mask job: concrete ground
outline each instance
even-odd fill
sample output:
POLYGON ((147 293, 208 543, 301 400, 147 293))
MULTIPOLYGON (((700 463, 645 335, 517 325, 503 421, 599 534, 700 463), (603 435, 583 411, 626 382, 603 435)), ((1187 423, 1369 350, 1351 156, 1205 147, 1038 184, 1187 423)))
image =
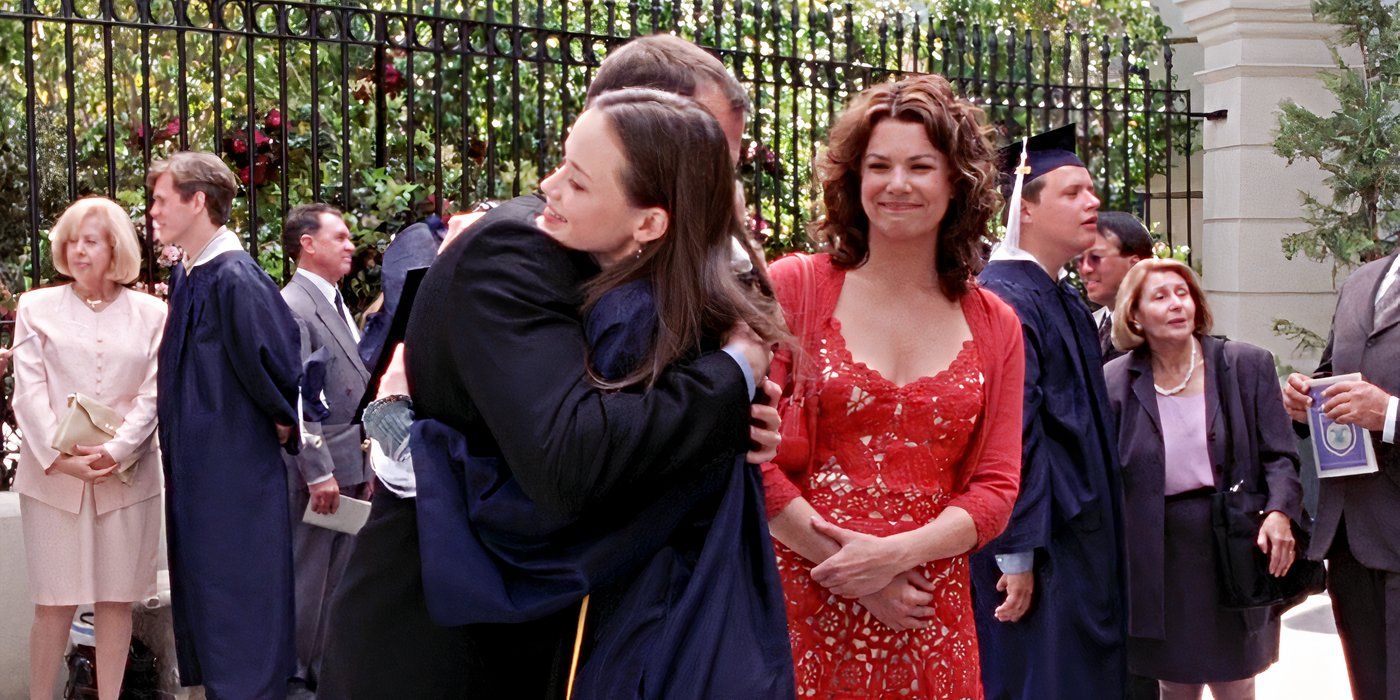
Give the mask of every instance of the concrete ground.
POLYGON ((1334 622, 1329 598, 1325 594, 1311 597, 1284 616, 1279 661, 1258 677, 1256 688, 1258 700, 1345 700, 1351 697, 1344 658, 1334 622))

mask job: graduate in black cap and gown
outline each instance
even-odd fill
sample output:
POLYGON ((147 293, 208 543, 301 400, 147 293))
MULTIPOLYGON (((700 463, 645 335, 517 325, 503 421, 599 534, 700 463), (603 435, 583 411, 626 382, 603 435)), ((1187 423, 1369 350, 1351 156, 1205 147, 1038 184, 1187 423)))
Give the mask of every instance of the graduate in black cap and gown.
POLYGON ((1094 243, 1099 203, 1090 175, 1075 153, 1075 127, 1068 125, 1003 149, 1003 171, 1010 189, 1007 232, 978 281, 1011 305, 1020 317, 1025 338, 1026 362, 1021 490, 1007 530, 971 559, 974 609, 981 652, 984 689, 987 699, 1123 698, 1126 683, 1124 589, 1122 560, 1120 467, 1113 447, 1116 434, 1106 395, 1098 339, 1090 314, 1078 291, 1061 278, 1064 266, 1094 243))

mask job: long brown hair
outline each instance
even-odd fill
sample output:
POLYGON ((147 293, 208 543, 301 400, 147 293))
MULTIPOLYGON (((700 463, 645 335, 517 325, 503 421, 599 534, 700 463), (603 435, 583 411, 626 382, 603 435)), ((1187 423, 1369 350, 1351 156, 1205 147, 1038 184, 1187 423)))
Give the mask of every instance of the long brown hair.
POLYGON ((1002 201, 997 189, 996 156, 983 110, 956 96, 947 80, 937 75, 921 75, 872 87, 854 97, 832 127, 827 146, 817 162, 818 181, 822 190, 825 215, 810 226, 813 237, 832 253, 833 265, 845 269, 860 267, 869 257, 869 221, 861 203, 861 163, 874 127, 886 118, 922 125, 932 145, 948 158, 953 195, 937 232, 936 272, 943 293, 955 300, 969 289, 974 275, 980 270, 984 242, 988 234, 988 224, 1002 201))
POLYGON ((700 350, 702 340, 719 338, 738 322, 746 322, 764 341, 775 342, 786 338, 786 331, 763 266, 750 246, 746 246, 758 277, 757 290, 740 282, 733 269, 731 241, 744 235, 734 205, 734 173, 725 136, 714 117, 687 98, 650 89, 625 89, 597 96, 590 107, 605 116, 622 147, 624 162, 620 175, 622 188, 632 207, 661 207, 668 215, 668 231, 638 254, 600 273, 588 286, 585 309, 591 309, 607 291, 632 280, 649 279, 655 296, 658 315, 657 336, 644 362, 618 381, 606 381, 595 375, 594 382, 609 389, 654 382, 669 364, 700 350))

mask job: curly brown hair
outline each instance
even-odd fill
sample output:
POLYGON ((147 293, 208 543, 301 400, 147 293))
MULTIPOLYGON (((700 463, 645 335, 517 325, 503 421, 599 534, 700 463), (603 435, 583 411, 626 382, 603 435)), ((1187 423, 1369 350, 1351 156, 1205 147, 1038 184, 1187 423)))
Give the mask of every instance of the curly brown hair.
POLYGON ((950 178, 954 190, 947 213, 941 221, 937 235, 936 270, 943 293, 956 300, 971 288, 972 280, 983 264, 983 243, 989 239, 988 225, 1001 203, 996 156, 984 111, 956 95, 948 81, 938 75, 920 75, 871 87, 855 97, 833 125, 825 151, 820 155, 816 169, 826 214, 811 225, 811 236, 832 254, 833 264, 847 270, 864 264, 869 256, 868 217, 860 201, 861 162, 875 125, 887 118, 924 125, 931 144, 946 156, 952 171, 950 178))

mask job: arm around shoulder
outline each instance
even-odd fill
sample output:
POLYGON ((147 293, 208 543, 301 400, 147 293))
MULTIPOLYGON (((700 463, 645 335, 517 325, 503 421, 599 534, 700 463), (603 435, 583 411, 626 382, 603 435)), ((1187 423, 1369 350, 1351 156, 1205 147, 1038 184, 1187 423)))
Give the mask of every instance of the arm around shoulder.
POLYGON ((650 389, 604 392, 587 381, 583 330, 578 314, 580 275, 568 252, 526 223, 503 221, 465 240, 453 274, 453 289, 462 291, 459 301, 446 310, 445 322, 474 330, 455 337, 450 352, 452 362, 522 488, 540 505, 571 515, 627 486, 643 481, 654 483, 746 448, 749 398, 743 373, 730 356, 716 352, 670 366, 650 389))

